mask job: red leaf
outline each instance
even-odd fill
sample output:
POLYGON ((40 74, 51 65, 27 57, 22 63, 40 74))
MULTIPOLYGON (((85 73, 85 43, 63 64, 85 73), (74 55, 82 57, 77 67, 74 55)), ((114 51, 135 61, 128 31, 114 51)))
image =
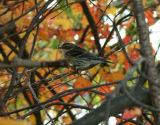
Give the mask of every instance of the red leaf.
POLYGON ((126 45, 131 39, 131 37, 129 36, 125 36, 127 37, 123 38, 123 41, 126 45))
POLYGON ((137 116, 140 116, 142 113, 141 108, 137 107, 135 107, 131 109, 126 109, 123 114, 122 117, 122 119, 131 119, 137 116))
POLYGON ((125 71, 128 71, 128 68, 131 66, 129 62, 128 61, 124 63, 125 65, 125 71))

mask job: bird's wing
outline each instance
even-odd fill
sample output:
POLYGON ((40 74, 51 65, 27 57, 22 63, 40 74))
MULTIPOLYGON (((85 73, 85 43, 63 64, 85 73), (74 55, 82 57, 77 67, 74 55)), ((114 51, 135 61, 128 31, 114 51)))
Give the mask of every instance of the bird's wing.
POLYGON ((106 61, 105 59, 98 57, 91 53, 80 47, 77 47, 75 51, 75 49, 69 50, 71 51, 66 52, 66 56, 69 56, 75 58, 79 58, 83 59, 81 58, 86 59, 87 57, 87 59, 92 61, 95 60, 96 62, 94 63, 98 62, 96 63, 113 63, 109 61, 106 61))
POLYGON ((83 50, 79 48, 78 47, 75 51, 74 49, 67 52, 66 53, 67 56, 70 56, 78 58, 87 58, 91 60, 96 60, 99 58, 85 50, 83 50))

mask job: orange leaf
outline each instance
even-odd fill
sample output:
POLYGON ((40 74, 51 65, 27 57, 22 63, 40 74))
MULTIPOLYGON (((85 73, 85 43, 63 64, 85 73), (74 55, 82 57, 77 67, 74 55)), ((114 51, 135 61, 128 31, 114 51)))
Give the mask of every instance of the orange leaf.
POLYGON ((35 114, 31 114, 29 117, 29 119, 28 119, 31 124, 34 125, 36 124, 36 119, 34 115, 35 114))
POLYGON ((87 79, 81 76, 82 77, 77 78, 75 84, 74 82, 74 87, 77 88, 84 88, 92 85, 90 81, 87 79))
MULTIPOLYGON (((109 86, 104 86, 99 88, 98 87, 98 91, 105 93, 108 93, 112 91, 109 86)), ((101 95, 100 96, 103 101, 105 97, 101 95)))
MULTIPOLYGON (((83 88, 91 86, 92 84, 89 80, 81 76, 82 77, 77 78, 73 86, 76 88, 83 88)), ((83 94, 82 92, 81 94, 83 94)))
POLYGON ((122 117, 122 119, 131 119, 137 116, 139 116, 143 113, 142 112, 141 108, 137 107, 135 107, 131 109, 126 109, 123 114, 122 117))
MULTIPOLYGON (((131 58, 132 58, 136 59, 140 57, 139 52, 138 54, 138 50, 137 52, 136 50, 131 53, 131 58)), ((132 60, 135 61, 137 60, 132 60)))
POLYGON ((72 121, 70 117, 63 116, 63 123, 68 124, 70 124, 72 121))
POLYGON ((118 52, 117 55, 118 59, 118 63, 122 64, 126 61, 126 57, 125 56, 123 53, 124 52, 118 52))
POLYGON ((27 94, 31 102, 34 103, 33 97, 31 92, 28 91, 27 94))
POLYGON ((155 23, 156 21, 153 16, 153 11, 149 10, 147 10, 146 12, 145 10, 145 15, 148 20, 148 24, 149 26, 155 23))
POLYGON ((113 82, 113 79, 111 74, 109 73, 104 73, 103 72, 102 77, 106 82, 113 82))
POLYGON ((39 39, 48 41, 49 39, 49 34, 47 30, 47 28, 42 28, 39 30, 38 37, 39 39))
POLYGON ((124 77, 124 75, 122 71, 120 70, 121 71, 116 71, 112 73, 106 73, 102 74, 102 78, 107 82, 111 82, 119 80, 122 80, 124 77))
POLYGON ((60 30, 57 35, 58 37, 58 38, 62 39, 66 42, 75 41, 74 35, 75 36, 76 35, 80 35, 81 37, 82 32, 78 31, 70 30, 63 31, 65 30, 60 30))
MULTIPOLYGON (((62 84, 61 86, 62 81, 61 80, 57 80, 54 84, 56 85, 54 86, 53 87, 56 92, 57 93, 62 92, 69 89, 70 87, 66 85, 62 84)), ((67 101, 70 100, 74 95, 75 94, 71 94, 69 95, 68 95, 62 98, 65 102, 69 102, 67 101)))
POLYGON ((113 79, 115 81, 122 80, 123 79, 125 75, 124 75, 122 70, 118 70, 120 71, 116 71, 112 73, 113 79))
POLYGON ((12 99, 11 99, 7 101, 7 105, 16 101, 16 99, 14 98, 12 99))

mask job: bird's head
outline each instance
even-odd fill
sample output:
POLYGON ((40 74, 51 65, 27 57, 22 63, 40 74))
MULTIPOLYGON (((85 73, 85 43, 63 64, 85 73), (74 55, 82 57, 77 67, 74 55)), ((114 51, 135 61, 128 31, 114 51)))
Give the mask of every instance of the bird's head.
POLYGON ((65 52, 64 53, 69 51, 72 50, 77 49, 77 45, 76 45, 72 43, 66 43, 62 44, 59 48, 63 51, 61 52, 65 52))
POLYGON ((74 48, 75 46, 75 44, 71 43, 66 43, 62 44, 59 48, 65 50, 70 50, 74 48))

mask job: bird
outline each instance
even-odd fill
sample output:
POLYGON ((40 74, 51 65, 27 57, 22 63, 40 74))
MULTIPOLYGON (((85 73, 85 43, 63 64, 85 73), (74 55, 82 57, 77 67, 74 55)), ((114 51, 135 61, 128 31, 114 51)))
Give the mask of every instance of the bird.
POLYGON ((64 59, 66 59, 66 60, 69 65, 70 66, 77 70, 87 70, 94 67, 95 66, 99 64, 106 64, 108 67, 108 63, 112 63, 112 62, 96 56, 93 54, 89 52, 83 48, 77 45, 72 43, 67 42, 65 43, 64 43, 59 47, 62 51, 64 59))

